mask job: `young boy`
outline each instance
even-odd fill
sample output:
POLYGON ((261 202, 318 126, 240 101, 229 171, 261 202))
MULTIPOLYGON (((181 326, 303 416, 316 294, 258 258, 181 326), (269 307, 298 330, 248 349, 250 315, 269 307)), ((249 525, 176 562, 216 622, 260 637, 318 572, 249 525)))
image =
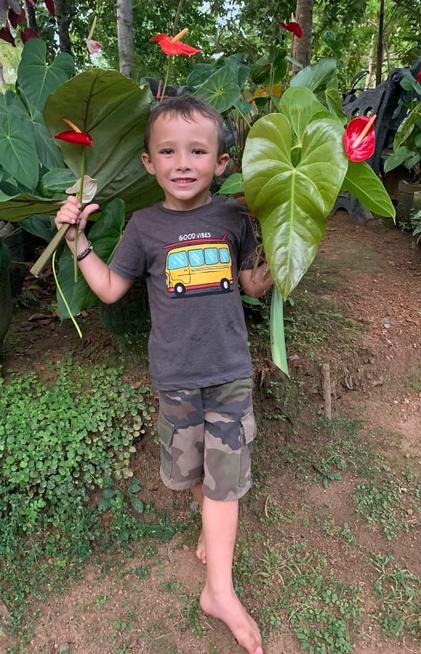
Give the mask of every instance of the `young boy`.
MULTIPOLYGON (((159 391, 160 405, 158 428, 161 440, 161 477, 168 487, 175 490, 191 489, 202 510, 202 531, 196 554, 207 567, 207 580, 200 599, 202 610, 226 623, 239 643, 251 654, 263 654, 261 637, 257 625, 235 595, 232 580, 232 564, 238 516, 238 500, 251 488, 250 447, 255 434, 252 400, 251 365, 239 286, 250 296, 261 296, 273 283, 264 264, 252 271, 256 244, 249 220, 241 206, 232 200, 211 197, 209 190, 214 177, 223 173, 229 159, 225 151, 222 119, 216 111, 196 98, 181 96, 160 103, 152 112, 146 131, 142 161, 147 171, 155 176, 164 193, 164 202, 133 214, 109 267, 93 252, 84 231, 88 216, 99 207, 93 203, 82 210, 78 199, 70 196, 56 216, 57 227, 69 223, 78 227, 77 251, 80 269, 90 287, 104 303, 113 303, 124 295, 138 276, 146 274, 152 322, 149 346, 151 380, 159 391)), ((69 229, 65 238, 71 247, 75 230, 69 229)))

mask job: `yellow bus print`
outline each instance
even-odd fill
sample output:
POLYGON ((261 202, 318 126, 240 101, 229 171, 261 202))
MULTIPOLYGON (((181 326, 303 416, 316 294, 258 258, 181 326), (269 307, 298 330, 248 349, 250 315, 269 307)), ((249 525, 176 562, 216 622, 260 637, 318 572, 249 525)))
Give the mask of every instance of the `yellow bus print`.
POLYGON ((218 289, 222 292, 227 292, 231 290, 233 282, 231 254, 227 240, 207 239, 198 239, 182 243, 173 244, 166 246, 168 250, 166 258, 166 281, 167 291, 175 297, 180 297, 191 291, 208 289, 212 291, 218 289))

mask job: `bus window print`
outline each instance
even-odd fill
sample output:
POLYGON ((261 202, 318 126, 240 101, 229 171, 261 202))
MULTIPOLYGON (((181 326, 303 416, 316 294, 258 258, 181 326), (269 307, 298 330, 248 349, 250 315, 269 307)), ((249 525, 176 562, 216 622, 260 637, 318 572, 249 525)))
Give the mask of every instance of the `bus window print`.
POLYGON ((198 239, 182 243, 174 243, 166 246, 167 251, 165 272, 167 291, 174 297, 182 297, 199 291, 207 293, 221 292, 225 293, 232 290, 233 280, 231 255, 227 241, 223 239, 198 239))

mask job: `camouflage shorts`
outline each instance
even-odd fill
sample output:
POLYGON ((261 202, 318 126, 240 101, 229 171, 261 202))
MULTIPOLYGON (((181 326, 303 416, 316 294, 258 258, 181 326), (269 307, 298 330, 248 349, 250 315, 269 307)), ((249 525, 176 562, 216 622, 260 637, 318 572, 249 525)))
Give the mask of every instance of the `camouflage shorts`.
POLYGON ((240 499, 251 487, 251 469, 250 460, 251 446, 256 430, 252 404, 252 380, 248 378, 200 389, 171 391, 160 391, 160 409, 158 419, 158 429, 161 441, 161 477, 166 486, 174 490, 183 490, 189 488, 202 481, 204 495, 216 501, 240 499))

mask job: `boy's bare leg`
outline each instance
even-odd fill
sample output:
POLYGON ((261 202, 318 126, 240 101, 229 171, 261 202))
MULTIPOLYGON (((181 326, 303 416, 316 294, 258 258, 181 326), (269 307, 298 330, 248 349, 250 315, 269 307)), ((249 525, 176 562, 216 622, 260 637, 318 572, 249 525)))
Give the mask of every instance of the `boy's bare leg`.
POLYGON ((207 582, 200 598, 201 607, 204 612, 223 621, 229 628, 239 643, 247 650, 248 654, 263 654, 261 636, 258 627, 239 600, 234 591, 232 579, 232 566, 238 517, 238 501, 214 501, 204 496, 202 515, 203 527, 207 561, 207 582))
MULTIPOLYGON (((202 514, 204 494, 203 496, 203 481, 190 488, 194 499, 198 502, 199 506, 200 513, 202 514)), ((199 537, 196 550, 196 555, 199 560, 204 564, 206 564, 206 553, 204 539, 203 530, 203 526, 202 528, 199 537)))

